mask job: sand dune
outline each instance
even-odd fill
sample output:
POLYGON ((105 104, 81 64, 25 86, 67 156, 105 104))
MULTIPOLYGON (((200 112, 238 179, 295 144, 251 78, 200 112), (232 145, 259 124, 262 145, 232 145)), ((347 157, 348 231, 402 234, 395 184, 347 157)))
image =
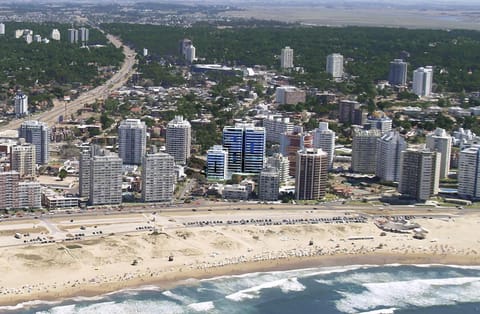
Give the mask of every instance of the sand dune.
MULTIPOLYGON (((480 264, 480 234, 476 231, 480 224, 480 214, 470 214, 449 219, 414 219, 429 231, 426 240, 416 240, 409 234, 388 233, 380 237, 381 232, 370 219, 365 223, 327 223, 309 224, 299 222, 295 224, 263 225, 259 224, 200 226, 186 224, 196 220, 194 215, 186 215, 156 220, 157 232, 146 231, 116 234, 106 234, 96 237, 88 237, 80 241, 61 242, 0 248, 0 267, 3 271, 0 280, 0 304, 12 305, 22 301, 40 299, 45 300, 80 295, 94 295, 127 287, 156 283, 166 287, 188 278, 200 278, 227 274, 284 268, 327 265, 401 263, 417 263, 480 264), (176 222, 167 228, 163 223, 173 218, 176 222), (365 237, 365 239, 348 240, 353 237, 365 237), (183 222, 189 227, 178 227, 183 222), (168 261, 171 255, 174 261, 168 261)), ((209 218, 218 221, 228 219, 243 219, 245 214, 233 212, 221 215, 210 214, 209 218)), ((321 217, 340 214, 323 212, 319 213, 303 213, 309 217, 321 217)), ((249 217, 265 217, 265 212, 248 212, 249 217)), ((299 214, 293 211, 280 214, 286 216, 299 214)), ((110 225, 110 221, 103 222, 110 225)))

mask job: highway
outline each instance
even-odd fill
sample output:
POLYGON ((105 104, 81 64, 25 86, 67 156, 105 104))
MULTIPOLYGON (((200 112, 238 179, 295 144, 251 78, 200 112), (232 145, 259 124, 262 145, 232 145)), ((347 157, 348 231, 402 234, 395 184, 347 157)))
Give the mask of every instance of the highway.
POLYGON ((117 90, 124 85, 134 72, 134 65, 136 61, 136 55, 135 51, 124 45, 119 38, 109 34, 107 34, 107 38, 115 47, 119 48, 123 46, 124 61, 118 71, 102 85, 81 94, 78 98, 66 103, 67 107, 65 111, 65 102, 61 100, 55 99, 53 102, 54 107, 49 110, 21 119, 16 119, 10 122, 6 125, 0 127, 0 131, 10 130, 14 130, 18 129, 22 122, 26 120, 38 120, 46 123, 51 126, 58 122, 59 115, 64 115, 67 111, 69 115, 84 107, 85 104, 93 103, 98 99, 106 99, 113 91, 117 90))

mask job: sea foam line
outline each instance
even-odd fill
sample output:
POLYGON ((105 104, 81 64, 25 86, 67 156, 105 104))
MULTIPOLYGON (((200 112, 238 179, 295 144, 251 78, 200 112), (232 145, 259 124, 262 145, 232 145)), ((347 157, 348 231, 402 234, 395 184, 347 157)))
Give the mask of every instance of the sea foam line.
POLYGON ((277 288, 277 287, 281 289, 283 293, 287 293, 291 291, 303 291, 306 287, 299 282, 297 278, 285 278, 287 279, 282 279, 264 283, 250 288, 244 289, 228 295, 224 297, 233 301, 240 301, 248 299, 258 298, 261 290, 266 289, 273 288, 277 288))

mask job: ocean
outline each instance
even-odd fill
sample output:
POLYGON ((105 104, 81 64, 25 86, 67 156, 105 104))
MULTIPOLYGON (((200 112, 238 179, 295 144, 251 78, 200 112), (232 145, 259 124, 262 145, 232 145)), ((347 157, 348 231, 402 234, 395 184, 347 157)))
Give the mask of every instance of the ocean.
POLYGON ((136 289, 130 289, 91 298, 78 297, 60 302, 45 303, 40 301, 31 302, 12 307, 0 308, 1 313, 50 313, 54 314, 75 313, 169 313, 217 313, 240 314, 319 313, 323 314, 336 313, 353 313, 374 314, 387 313, 404 314, 411 313, 432 314, 459 313, 463 314, 480 313, 480 267, 425 265, 404 266, 400 265, 374 266, 356 266, 312 268, 297 270, 251 273, 243 275, 218 277, 204 280, 191 280, 184 284, 168 291, 156 286, 148 286, 136 289))

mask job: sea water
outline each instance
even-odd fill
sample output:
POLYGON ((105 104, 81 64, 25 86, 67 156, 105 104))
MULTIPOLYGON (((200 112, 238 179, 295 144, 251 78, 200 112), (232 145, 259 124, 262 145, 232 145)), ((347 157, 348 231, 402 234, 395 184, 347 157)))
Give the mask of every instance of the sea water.
POLYGON ((436 314, 453 313, 480 313, 480 267, 421 265, 404 266, 398 265, 376 266, 356 266, 311 268, 298 270, 253 273, 236 276, 226 276, 203 280, 191 280, 186 284, 167 290, 154 286, 121 291, 91 298, 80 297, 55 303, 30 302, 12 307, 0 308, 0 312, 21 313, 53 313, 57 314, 72 313, 208 313, 246 314, 251 313, 326 313, 393 313, 397 314, 406 313, 436 314))

